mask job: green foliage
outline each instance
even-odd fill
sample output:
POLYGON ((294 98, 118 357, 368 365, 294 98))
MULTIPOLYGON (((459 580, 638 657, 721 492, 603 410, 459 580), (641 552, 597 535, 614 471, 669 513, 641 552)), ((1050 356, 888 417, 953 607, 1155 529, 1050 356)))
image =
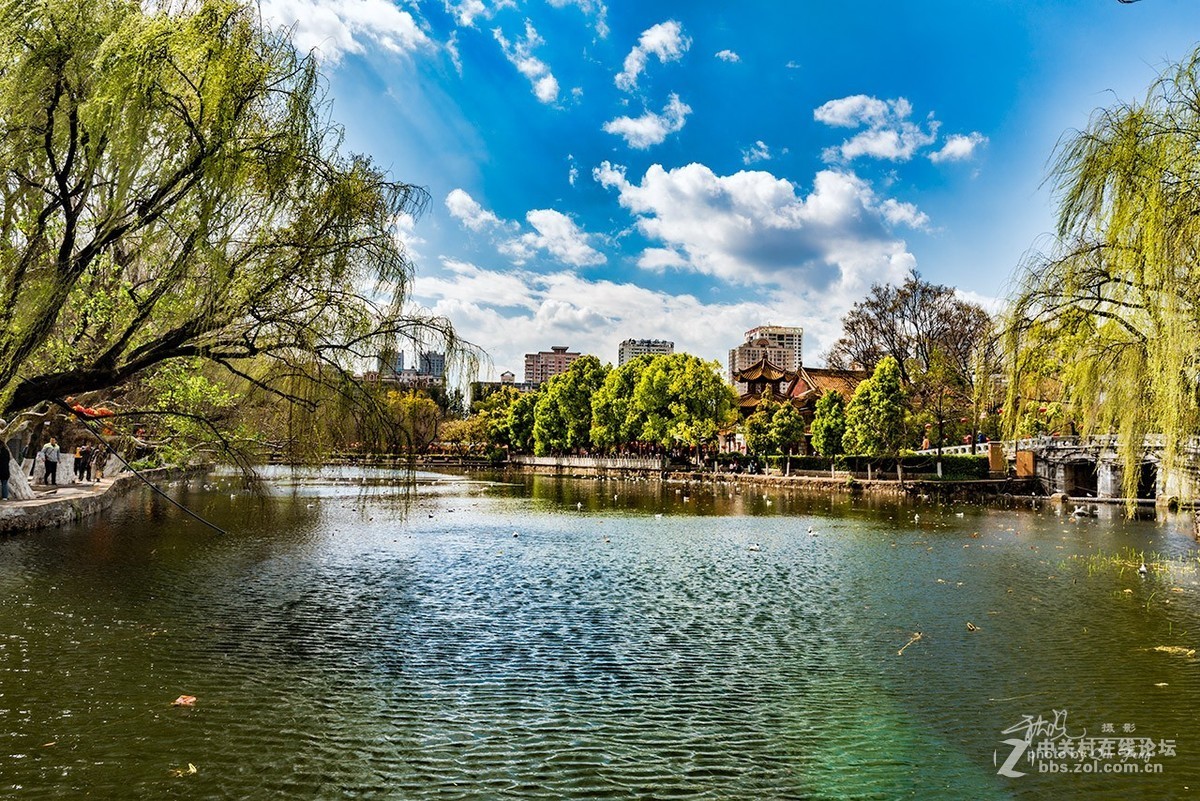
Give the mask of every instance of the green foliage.
POLYGON ((488 433, 488 421, 479 414, 465 419, 446 420, 440 428, 438 437, 439 441, 448 445, 461 454, 468 453, 473 447, 487 443, 488 433))
POLYGON ((644 355, 635 358, 608 373, 604 382, 592 399, 592 423, 591 438, 596 446, 609 449, 636 441, 645 423, 636 411, 634 400, 635 392, 647 367, 657 357, 644 355))
MULTIPOLYGON (((41 0, 0 6, 0 172, 0 412, 6 417, 52 398, 129 385, 161 365, 205 363, 220 370, 204 375, 212 383, 222 375, 295 404, 277 417, 292 427, 292 439, 314 440, 316 414, 330 394, 354 394, 358 405, 379 400, 347 378, 360 363, 404 339, 453 339, 447 321, 406 313, 411 267, 396 238, 397 219, 420 211, 427 198, 421 189, 393 181, 366 158, 340 153, 341 130, 330 121, 315 60, 297 52, 285 34, 264 27, 255 4, 241 0, 154 3, 41 0)), ((203 387, 162 388, 168 405, 203 387)))
POLYGON ((592 397, 604 383, 608 370, 595 356, 587 355, 576 359, 564 373, 552 377, 545 385, 536 406, 533 430, 534 452, 539 455, 564 452, 591 446, 592 397))
POLYGON ((131 425, 124 416, 111 418, 105 428, 118 432, 132 432, 136 427, 144 430, 143 436, 153 439, 157 451, 152 458, 176 464, 185 463, 200 451, 222 449, 231 437, 241 440, 243 444, 254 439, 233 420, 238 399, 222 382, 215 380, 200 358, 168 362, 147 371, 138 384, 123 395, 121 406, 134 406, 136 424, 131 425))
POLYGON ((941 457, 942 469, 942 477, 947 480, 970 480, 985 479, 989 477, 989 461, 987 455, 955 454, 945 454, 941 457))
POLYGON ((800 412, 791 404, 783 404, 775 413, 771 422, 772 436, 781 451, 791 452, 803 443, 806 427, 805 422, 800 412))
POLYGON ((748 451, 758 456, 779 452, 779 444, 772 426, 772 420, 779 405, 765 397, 759 403, 752 414, 747 417, 743 424, 748 451))
POLYGON ((528 452, 534 449, 534 432, 536 413, 536 407, 542 395, 542 390, 537 392, 520 394, 509 406, 505 425, 509 444, 519 452, 528 452))
POLYGON ((713 441, 724 426, 731 425, 734 419, 736 398, 732 390, 721 377, 719 362, 705 362, 692 354, 677 353, 655 357, 646 364, 635 388, 631 412, 642 425, 637 436, 640 441, 656 443, 664 447, 682 444, 694 447, 713 441))
POLYGON ((790 403, 778 403, 764 396, 753 413, 743 423, 748 451, 759 456, 794 450, 803 440, 805 432, 805 422, 799 411, 790 403))
POLYGON ((1048 252, 1036 254, 1027 264, 1020 291, 1009 314, 1006 341, 1011 368, 1008 407, 1010 427, 1027 426, 1027 406, 1061 399, 1069 419, 1078 420, 1083 433, 1117 433, 1122 447, 1126 497, 1135 498, 1144 436, 1161 433, 1164 441, 1163 463, 1171 470, 1180 466, 1184 441, 1200 432, 1200 267, 1200 195, 1194 189, 1200 168, 1200 49, 1183 62, 1170 68, 1152 85, 1144 101, 1123 103, 1096 112, 1085 130, 1065 137, 1052 167, 1059 203, 1057 238, 1048 252))
POLYGON ((169 362, 156 368, 146 377, 145 384, 151 395, 150 405, 162 412, 188 414, 202 416, 211 416, 230 407, 237 399, 226 386, 213 380, 203 372, 203 361, 197 358, 169 362))
POLYGON ((872 377, 858 386, 846 412, 846 431, 842 443, 846 452, 876 457, 898 454, 904 444, 906 403, 905 394, 901 384, 898 362, 889 356, 879 362, 872 377))
POLYGON ((811 428, 812 437, 811 442, 815 451, 824 456, 832 456, 843 452, 843 440, 846 429, 846 417, 845 402, 841 394, 831 390, 824 393, 817 401, 811 428))
POLYGON ((485 432, 483 440, 496 445, 511 445, 511 436, 509 425, 511 408, 521 393, 514 388, 506 386, 492 392, 482 399, 472 404, 474 416, 480 420, 485 432))
POLYGON ((438 436, 439 426, 442 419, 442 412, 437 403, 426 394, 416 391, 399 392, 391 391, 386 394, 386 405, 393 417, 394 426, 389 430, 391 435, 385 447, 394 452, 423 453, 438 436))

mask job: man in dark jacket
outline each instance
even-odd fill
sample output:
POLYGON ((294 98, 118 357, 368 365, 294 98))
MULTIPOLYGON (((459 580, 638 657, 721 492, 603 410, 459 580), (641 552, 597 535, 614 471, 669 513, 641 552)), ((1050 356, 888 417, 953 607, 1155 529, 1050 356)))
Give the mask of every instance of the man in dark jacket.
POLYGON ((0 499, 5 500, 9 500, 9 482, 11 475, 10 463, 11 461, 11 455, 5 443, 0 442, 0 499))

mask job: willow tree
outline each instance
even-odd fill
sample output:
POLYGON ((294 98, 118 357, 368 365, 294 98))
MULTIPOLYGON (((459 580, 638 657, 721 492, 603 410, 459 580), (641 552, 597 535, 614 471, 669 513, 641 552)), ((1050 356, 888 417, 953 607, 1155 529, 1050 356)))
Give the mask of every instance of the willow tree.
POLYGON ((168 362, 198 359, 251 386, 286 397, 311 411, 325 395, 314 386, 351 388, 350 373, 399 340, 453 337, 446 321, 405 313, 411 269, 395 233, 402 215, 419 213, 427 198, 421 189, 392 180, 366 158, 340 152, 341 130, 330 121, 317 64, 296 52, 285 33, 264 28, 255 4, 242 0, 34 0, 0 5, 0 414, 6 416, 64 396, 111 388, 168 362))
POLYGON ((1057 233, 1052 248, 1024 264, 1022 285, 1009 314, 1006 337, 1012 372, 1007 413, 1017 418, 1022 402, 1056 400, 1045 396, 1046 387, 1059 391, 1065 407, 1085 433, 1119 433, 1126 497, 1135 497, 1146 435, 1163 436, 1163 465, 1169 470, 1181 469, 1184 445, 1200 431, 1200 89, 1199 52, 1163 73, 1141 102, 1122 103, 1095 112, 1086 129, 1064 138, 1053 163, 1052 180, 1058 203, 1057 233))

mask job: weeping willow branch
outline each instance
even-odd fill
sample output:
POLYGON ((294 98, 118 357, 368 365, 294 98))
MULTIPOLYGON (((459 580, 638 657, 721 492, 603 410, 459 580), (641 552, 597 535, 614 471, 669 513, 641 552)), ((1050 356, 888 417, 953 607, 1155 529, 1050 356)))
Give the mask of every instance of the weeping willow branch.
POLYGON ((1020 396, 1044 396, 1046 387, 1057 384, 1063 404, 1087 433, 1119 434, 1126 497, 1135 498, 1145 436, 1162 434, 1164 467, 1180 472, 1183 445, 1200 431, 1200 240, 1200 53, 1165 71, 1142 100, 1095 111, 1086 129, 1063 138, 1053 161, 1050 181, 1059 203, 1057 239, 1048 253, 1034 255, 1024 264, 1023 276, 1006 322, 1005 341, 1010 367, 1009 420, 1016 421, 1020 396))
POLYGON ((166 0, 154 3, 82 3, 75 0, 0 3, 0 254, 0 413, 7 417, 55 398, 122 387, 166 364, 197 361, 219 364, 241 382, 299 408, 293 418, 307 425, 339 393, 347 404, 371 407, 351 376, 380 354, 405 341, 434 345, 467 367, 478 359, 473 347, 458 340, 448 320, 411 309, 412 265, 401 244, 400 227, 422 213, 429 201, 426 190, 391 178, 366 158, 341 152, 343 132, 331 119, 316 61, 297 53, 286 33, 270 29, 250 0, 166 0))

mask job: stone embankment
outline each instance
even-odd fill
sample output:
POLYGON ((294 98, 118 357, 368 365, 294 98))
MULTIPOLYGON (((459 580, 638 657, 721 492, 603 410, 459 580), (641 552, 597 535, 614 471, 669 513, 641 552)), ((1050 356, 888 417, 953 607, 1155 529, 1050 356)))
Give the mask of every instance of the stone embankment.
MULTIPOLYGON (((110 508, 116 500, 146 485, 133 473, 122 473, 112 478, 104 478, 96 483, 76 483, 50 487, 39 485, 34 488, 35 497, 31 499, 0 501, 0 533, 6 533, 61 526, 89 517, 110 508)), ((194 467, 180 468, 171 467, 140 471, 151 483, 160 484, 184 477, 201 475, 207 471, 207 467, 194 467)))
POLYGON ((932 479, 922 474, 900 481, 895 478, 868 478, 861 474, 842 473, 832 476, 825 472, 796 471, 788 476, 775 471, 764 474, 667 470, 660 460, 606 459, 579 457, 521 457, 510 462, 505 469, 534 474, 579 478, 660 480, 668 482, 691 484, 729 484, 889 497, 937 498, 941 500, 990 501, 997 498, 1040 496, 1044 494, 1038 479, 1017 479, 1005 478, 966 480, 932 479))

